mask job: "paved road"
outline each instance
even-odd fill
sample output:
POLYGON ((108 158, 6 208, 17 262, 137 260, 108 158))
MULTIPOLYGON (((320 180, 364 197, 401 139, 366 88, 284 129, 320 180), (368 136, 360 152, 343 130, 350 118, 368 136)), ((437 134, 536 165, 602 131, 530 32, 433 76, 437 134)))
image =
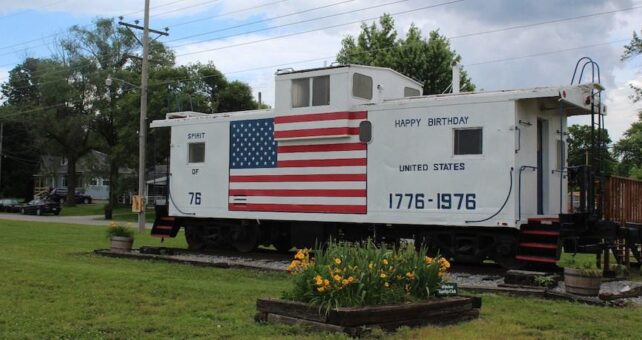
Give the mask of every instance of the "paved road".
MULTIPOLYGON (((24 215, 16 213, 0 213, 0 220, 34 221, 37 222, 49 222, 75 224, 101 226, 108 226, 114 221, 108 220, 104 220, 102 215, 71 216, 63 216, 47 215, 43 216, 29 215, 24 215)), ((151 229, 152 225, 151 223, 146 223, 147 228, 151 229)), ((131 226, 136 226, 137 222, 131 222, 131 226)))

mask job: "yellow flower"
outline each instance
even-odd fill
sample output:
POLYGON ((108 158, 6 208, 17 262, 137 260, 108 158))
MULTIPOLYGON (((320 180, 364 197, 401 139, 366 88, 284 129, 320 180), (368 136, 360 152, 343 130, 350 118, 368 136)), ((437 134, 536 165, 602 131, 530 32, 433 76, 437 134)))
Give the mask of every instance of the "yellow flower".
POLYGON ((350 277, 349 275, 348 280, 351 284, 354 280, 355 279, 351 276, 350 277))
POLYGON ((330 285, 330 281, 328 279, 324 279, 323 282, 323 286, 326 287, 330 285))
POLYGON ((339 258, 335 258, 334 261, 336 265, 337 263, 337 265, 341 264, 341 259, 339 258))
POLYGON ((319 286, 323 285, 323 280, 321 276, 319 275, 318 274, 315 278, 315 284, 319 286))
POLYGON ((340 282, 342 279, 343 278, 339 275, 334 275, 334 277, 333 277, 335 281, 340 282))
POLYGON ((388 265, 388 260, 387 259, 383 259, 382 262, 384 265, 388 265))
POLYGON ((293 260, 290 264, 287 269, 288 271, 292 271, 293 270, 299 268, 299 267, 301 263, 299 260, 293 260))
POLYGON ((424 260, 425 264, 429 265, 432 264, 433 260, 433 258, 426 256, 424 260))
POLYGON ((385 282, 384 285, 387 289, 390 285, 388 282, 385 282))
POLYGON ((388 276, 386 274, 382 272, 380 275, 380 278, 384 279, 388 276))
POLYGON ((302 260, 305 258, 305 254, 304 254, 303 250, 300 250, 296 253, 295 258, 295 259, 302 260))
POLYGON ((324 287, 318 287, 317 290, 318 291, 322 293, 327 289, 324 287))
POLYGON ((342 280, 342 285, 345 286, 347 286, 350 282, 349 280, 345 279, 342 280))
POLYGON ((368 266, 368 267, 371 271, 373 268, 373 264, 371 261, 368 266))
POLYGON ((405 275, 408 279, 413 280, 415 279, 415 275, 414 272, 407 272, 405 275))

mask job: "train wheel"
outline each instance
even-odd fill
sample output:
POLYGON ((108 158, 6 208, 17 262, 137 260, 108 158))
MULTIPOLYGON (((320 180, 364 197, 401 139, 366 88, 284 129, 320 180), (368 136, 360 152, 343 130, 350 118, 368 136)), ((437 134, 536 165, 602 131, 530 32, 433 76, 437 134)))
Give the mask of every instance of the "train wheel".
POLYGON ((232 229, 232 245, 237 251, 245 253, 252 251, 257 248, 259 243, 259 239, 260 235, 258 226, 254 224, 248 225, 241 225, 236 227, 232 229))
POLYGON ((288 238, 282 237, 280 237, 273 242, 274 247, 280 252, 285 253, 290 252, 288 251, 292 248, 292 244, 288 234, 288 238))
POLYGON ((201 250, 205 248, 206 244, 202 236, 201 231, 202 227, 192 226, 185 226, 185 234, 186 240, 188 244, 188 248, 191 250, 201 250))

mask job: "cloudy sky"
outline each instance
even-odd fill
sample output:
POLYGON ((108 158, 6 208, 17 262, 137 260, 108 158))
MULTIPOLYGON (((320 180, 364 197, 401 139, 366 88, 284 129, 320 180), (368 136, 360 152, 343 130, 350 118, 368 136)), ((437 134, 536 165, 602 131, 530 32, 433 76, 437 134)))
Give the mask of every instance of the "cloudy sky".
MULTIPOLYGON (((391 13, 402 36, 413 22, 426 34, 435 29, 450 38, 452 45, 462 56, 464 66, 479 89, 490 90, 569 84, 575 63, 581 56, 589 56, 600 64, 602 84, 607 88, 606 97, 608 112, 606 123, 614 140, 618 139, 635 119, 642 103, 633 104, 629 97, 632 93, 629 84, 642 85, 642 57, 622 62, 620 56, 633 31, 642 29, 642 0, 621 0, 342 0, 151 0, 151 28, 169 27, 171 36, 160 38, 175 50, 179 64, 212 61, 230 79, 237 79, 247 82, 255 93, 262 92, 265 103, 273 104, 274 90, 273 76, 276 68, 291 67, 298 69, 321 66, 333 62, 343 36, 358 34, 360 21, 370 22, 384 13, 391 13)), ((2 0, 0 11, 0 81, 6 81, 8 70, 27 56, 47 56, 51 54, 54 39, 62 35, 70 25, 89 25, 98 16, 124 16, 125 21, 142 20, 144 0, 2 0)), ((572 123, 584 123, 583 118, 573 118, 572 123)))

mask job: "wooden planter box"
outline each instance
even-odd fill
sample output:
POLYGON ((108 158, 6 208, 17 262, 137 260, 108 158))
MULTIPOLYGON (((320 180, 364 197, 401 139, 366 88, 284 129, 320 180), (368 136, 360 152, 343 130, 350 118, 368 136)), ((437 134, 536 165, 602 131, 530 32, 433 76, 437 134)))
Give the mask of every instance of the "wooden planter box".
POLYGON ((256 321, 263 321, 288 324, 300 324, 324 331, 342 331, 354 336, 358 336, 372 328, 381 328, 385 330, 394 330, 402 326, 418 326, 430 324, 449 324, 478 318, 481 305, 481 298, 456 296, 458 297, 433 298, 424 302, 398 304, 361 307, 348 307, 331 309, 327 315, 316 306, 311 306, 305 303, 274 299, 258 299, 256 321))

